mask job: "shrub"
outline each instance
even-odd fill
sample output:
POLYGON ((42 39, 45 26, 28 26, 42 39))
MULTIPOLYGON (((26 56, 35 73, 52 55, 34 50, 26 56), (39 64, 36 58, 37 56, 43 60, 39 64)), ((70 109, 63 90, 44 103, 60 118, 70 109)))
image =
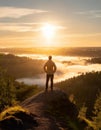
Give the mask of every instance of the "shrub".
POLYGON ((15 99, 15 93, 14 95, 15 90, 14 86, 13 82, 14 84, 14 81, 11 77, 7 76, 5 71, 1 69, 0 70, 0 111, 2 111, 6 106, 10 106, 14 103, 15 99))

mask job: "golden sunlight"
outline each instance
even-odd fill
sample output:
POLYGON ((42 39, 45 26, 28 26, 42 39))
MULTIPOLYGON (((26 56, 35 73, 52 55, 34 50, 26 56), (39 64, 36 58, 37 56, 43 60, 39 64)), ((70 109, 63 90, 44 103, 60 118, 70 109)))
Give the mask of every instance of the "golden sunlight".
POLYGON ((46 23, 42 28, 42 32, 44 36, 48 39, 50 39, 54 37, 56 28, 54 25, 46 23))

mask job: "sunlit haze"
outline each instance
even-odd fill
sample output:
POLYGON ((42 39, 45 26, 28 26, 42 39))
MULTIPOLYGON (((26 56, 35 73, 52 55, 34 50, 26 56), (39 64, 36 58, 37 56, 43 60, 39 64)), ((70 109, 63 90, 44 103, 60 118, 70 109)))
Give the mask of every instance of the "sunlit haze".
POLYGON ((53 46, 54 44, 54 40, 53 40, 55 36, 56 28, 54 25, 47 23, 45 23, 41 29, 42 29, 42 35, 43 35, 45 39, 44 40, 44 45, 47 46, 53 46), (46 43, 45 41, 46 38, 46 43))
POLYGON ((66 47, 84 47, 101 46, 101 0, 86 0, 88 1, 82 0, 35 0, 14 0, 0 0, 0 47, 43 47, 47 46, 66 47))

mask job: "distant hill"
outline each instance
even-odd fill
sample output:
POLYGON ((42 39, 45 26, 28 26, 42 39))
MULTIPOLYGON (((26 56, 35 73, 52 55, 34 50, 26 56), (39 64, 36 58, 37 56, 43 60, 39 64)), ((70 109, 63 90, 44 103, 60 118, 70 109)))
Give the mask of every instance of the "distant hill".
POLYGON ((66 47, 68 48, 64 47, 34 47, 32 48, 0 48, 0 52, 4 53, 19 54, 43 54, 47 55, 45 54, 50 55, 50 54, 53 55, 64 55, 68 56, 66 55, 71 56, 80 56, 93 57, 97 57, 101 56, 101 47, 66 47))
POLYGON ((8 74, 16 78, 28 77, 32 77, 36 75, 37 77, 37 74, 41 74, 43 71, 43 67, 42 69, 44 62, 43 60, 34 60, 27 57, 21 57, 15 56, 11 54, 6 54, 8 55, 2 54, 0 54, 0 67, 1 67, 6 70, 8 74))

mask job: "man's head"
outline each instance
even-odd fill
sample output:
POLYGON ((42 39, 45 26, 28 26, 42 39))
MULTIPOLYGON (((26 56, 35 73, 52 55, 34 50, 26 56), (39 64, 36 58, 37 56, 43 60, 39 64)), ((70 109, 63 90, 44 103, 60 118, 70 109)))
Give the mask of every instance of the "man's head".
POLYGON ((47 57, 49 58, 50 61, 52 58, 52 56, 47 57))

